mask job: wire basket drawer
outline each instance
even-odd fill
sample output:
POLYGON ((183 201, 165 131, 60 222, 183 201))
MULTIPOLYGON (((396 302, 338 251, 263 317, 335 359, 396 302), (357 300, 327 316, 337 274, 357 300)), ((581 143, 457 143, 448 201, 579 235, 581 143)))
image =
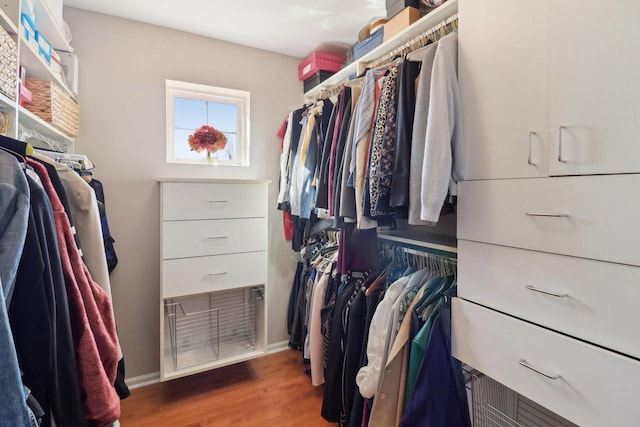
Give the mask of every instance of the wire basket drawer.
POLYGON ((246 288, 173 298, 165 300, 165 325, 167 329, 174 369, 178 370, 246 353, 256 349, 256 305, 262 298, 262 288, 246 288))

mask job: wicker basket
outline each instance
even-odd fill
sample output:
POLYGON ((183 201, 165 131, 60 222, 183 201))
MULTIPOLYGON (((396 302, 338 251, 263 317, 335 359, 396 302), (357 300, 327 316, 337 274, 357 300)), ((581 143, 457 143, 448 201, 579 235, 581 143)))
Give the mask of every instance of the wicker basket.
POLYGON ((71 137, 77 137, 79 133, 79 105, 70 95, 51 81, 26 78, 26 87, 32 92, 32 102, 24 107, 53 126, 71 137))
POLYGON ((17 47, 16 43, 6 31, 0 26, 0 92, 13 100, 16 100, 17 78, 17 47))

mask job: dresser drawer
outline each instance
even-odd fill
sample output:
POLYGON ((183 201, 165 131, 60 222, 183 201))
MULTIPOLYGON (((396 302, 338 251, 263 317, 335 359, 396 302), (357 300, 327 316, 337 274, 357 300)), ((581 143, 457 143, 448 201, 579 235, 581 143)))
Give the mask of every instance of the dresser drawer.
POLYGON ((267 252, 251 252, 238 254, 212 256, 183 259, 163 260, 162 265, 163 269, 162 298, 166 298, 221 290, 242 287, 265 284, 267 280, 267 252))
POLYGON ((640 175, 620 175, 522 179, 512 180, 468 181, 459 183, 458 238, 462 239, 602 260, 635 265, 640 265, 640 253, 637 249, 640 232, 640 175))
POLYGON ((637 336, 640 323, 640 312, 637 307, 640 296, 640 267, 617 264, 459 240, 458 245, 458 295, 463 298, 547 327, 635 357, 640 358, 640 341, 637 336))
POLYGON ((184 183, 162 182, 162 204, 163 220, 182 220, 255 217, 266 217, 267 195, 267 186, 263 184, 217 183, 184 183))
POLYGON ((244 219, 219 220, 169 221, 163 223, 163 258, 168 259, 255 251, 263 251, 267 249, 267 218, 246 218, 244 219))
POLYGON ((452 301, 452 355, 517 392, 571 421, 584 427, 623 426, 637 426, 638 398, 640 390, 640 362, 527 323, 457 298, 452 301), (528 365, 551 376, 560 376, 554 380, 522 365, 528 365))

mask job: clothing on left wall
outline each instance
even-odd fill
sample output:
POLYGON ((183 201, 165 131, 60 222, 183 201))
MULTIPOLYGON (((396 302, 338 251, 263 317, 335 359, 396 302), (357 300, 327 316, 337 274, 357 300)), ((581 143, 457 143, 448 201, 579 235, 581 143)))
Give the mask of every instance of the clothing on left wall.
POLYGON ((24 143, 5 137, 0 137, 0 267, 3 288, 3 302, 0 306, 0 337, 2 341, 0 380, 3 389, 0 408, 0 425, 33 426, 34 414, 41 414, 41 425, 76 426, 115 426, 120 415, 120 397, 129 393, 123 378, 119 389, 116 380, 119 364, 124 369, 115 327, 105 251, 101 238, 103 234, 95 191, 71 169, 57 163, 45 156, 38 155, 39 159, 25 158, 24 143), (71 227, 76 194, 72 188, 89 189, 83 208, 90 213, 76 211, 81 227, 71 227), (89 257, 83 257, 78 242, 96 247, 89 257), (64 170, 73 186, 63 184, 58 171, 64 170), (3 331, 9 331, 10 341, 5 341, 3 331), (94 270, 101 283, 94 280, 94 270))

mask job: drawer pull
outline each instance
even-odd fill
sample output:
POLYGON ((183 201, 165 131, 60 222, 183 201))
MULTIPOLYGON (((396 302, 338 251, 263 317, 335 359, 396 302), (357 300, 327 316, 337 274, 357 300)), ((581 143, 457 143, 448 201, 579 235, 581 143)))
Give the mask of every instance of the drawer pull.
POLYGON ((528 216, 539 217, 545 217, 564 218, 568 218, 570 214, 562 213, 544 213, 526 212, 527 217, 528 216))
POLYGON ((210 204, 225 204, 229 202, 226 200, 208 200, 207 202, 210 204))
POLYGON ((527 289, 532 291, 559 298, 565 298, 569 297, 569 294, 563 293, 556 293, 537 288, 531 285, 527 285, 526 288, 527 289))
POLYGON ((544 372, 534 367, 527 363, 525 359, 523 359, 519 361, 520 365, 535 372, 548 378, 554 380, 560 379, 562 377, 559 375, 551 375, 544 372))
POLYGON ((221 236, 217 237, 211 236, 206 239, 211 240, 221 240, 226 239, 229 237, 227 236, 221 236))
POLYGON ((536 166, 536 163, 533 163, 532 158, 532 136, 537 135, 537 133, 533 131, 529 131, 528 142, 528 164, 531 166, 536 166))
POLYGON ((226 272, 223 272, 219 273, 210 273, 206 275, 206 277, 211 278, 219 277, 229 274, 226 272))
POLYGON ((564 163, 567 161, 562 158, 562 138, 563 130, 566 129, 566 126, 559 126, 558 131, 558 161, 564 163))

